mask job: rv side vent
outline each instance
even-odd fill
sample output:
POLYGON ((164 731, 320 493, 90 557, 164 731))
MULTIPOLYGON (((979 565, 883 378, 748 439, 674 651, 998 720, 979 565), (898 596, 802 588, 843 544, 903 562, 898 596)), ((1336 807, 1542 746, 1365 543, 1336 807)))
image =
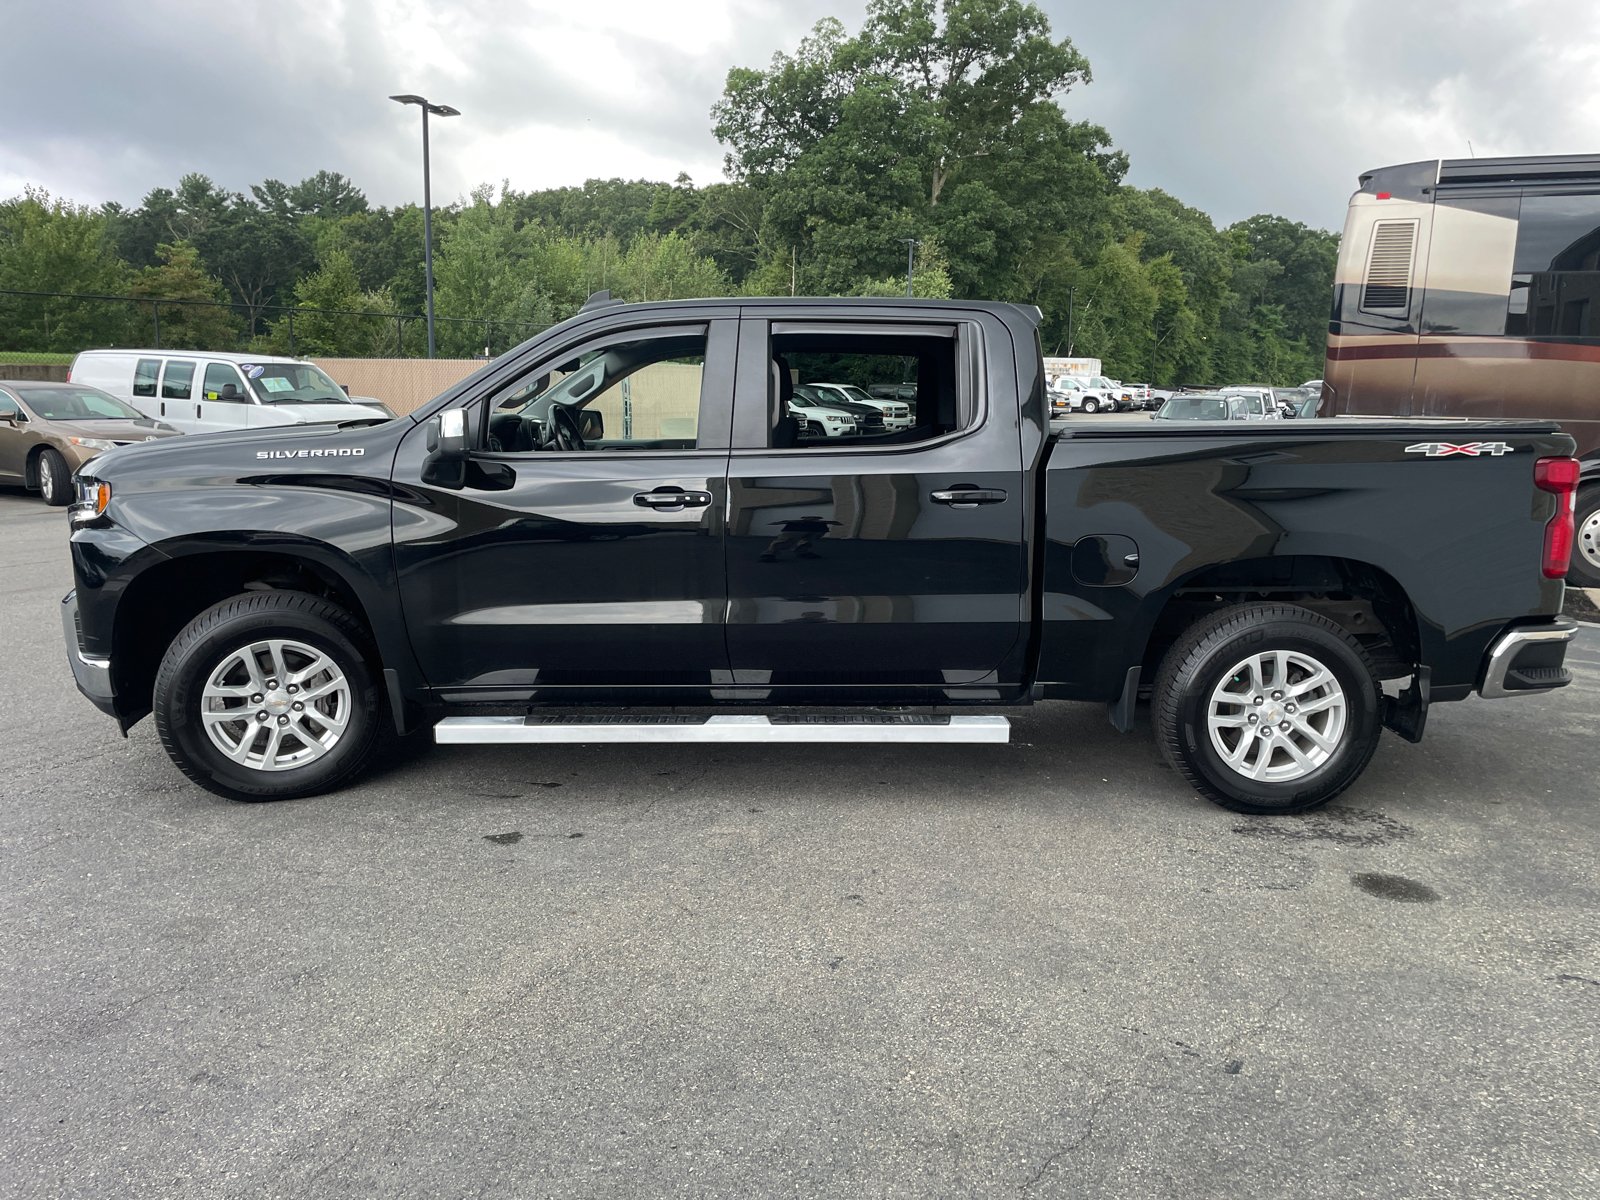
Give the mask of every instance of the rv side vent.
POLYGON ((1379 222, 1375 225, 1360 308, 1364 310, 1401 314, 1409 309, 1409 293, 1418 223, 1414 221, 1379 222))

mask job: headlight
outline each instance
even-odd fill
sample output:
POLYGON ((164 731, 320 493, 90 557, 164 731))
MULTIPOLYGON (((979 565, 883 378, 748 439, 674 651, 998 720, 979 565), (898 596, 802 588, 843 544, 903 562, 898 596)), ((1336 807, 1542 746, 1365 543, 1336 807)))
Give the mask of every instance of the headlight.
POLYGON ((100 451, 110 450, 116 448, 116 443, 110 440, 94 438, 69 437, 69 440, 74 444, 89 449, 100 451))
POLYGON ((85 524, 103 515, 111 497, 111 483, 79 475, 75 480, 77 495, 76 501, 69 510, 69 520, 74 526, 85 524))

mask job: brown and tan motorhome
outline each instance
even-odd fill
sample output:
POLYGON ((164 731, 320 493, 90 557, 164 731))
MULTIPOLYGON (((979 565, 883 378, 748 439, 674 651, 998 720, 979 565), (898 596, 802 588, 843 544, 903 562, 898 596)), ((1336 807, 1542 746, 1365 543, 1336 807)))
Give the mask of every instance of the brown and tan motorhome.
POLYGON ((1363 174, 1350 202, 1336 272, 1320 413, 1412 416, 1550 418, 1577 440, 1585 481, 1577 499, 1577 536, 1570 581, 1600 587, 1600 154, 1428 161, 1388 167, 1363 174))

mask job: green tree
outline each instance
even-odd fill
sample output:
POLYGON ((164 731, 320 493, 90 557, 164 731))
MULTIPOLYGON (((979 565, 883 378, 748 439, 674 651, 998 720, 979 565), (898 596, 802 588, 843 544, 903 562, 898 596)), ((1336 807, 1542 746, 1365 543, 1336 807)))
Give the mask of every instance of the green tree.
MULTIPOLYGON (((292 350, 297 355, 319 357, 377 357, 395 353, 395 325, 388 315, 392 310, 390 298, 385 291, 363 292, 351 257, 336 241, 327 244, 317 271, 303 278, 295 287, 292 350)), ((290 351, 290 320, 287 313, 273 322, 267 335, 252 342, 253 348, 281 355, 290 351)))
POLYGON ((778 54, 767 71, 734 69, 714 113, 717 137, 729 146, 728 173, 764 195, 763 239, 770 259, 763 274, 777 274, 771 259, 791 259, 801 292, 847 293, 895 273, 902 238, 935 236, 945 248, 955 294, 1028 299, 1029 267, 1043 246, 1069 229, 1089 233, 1102 223, 1110 188, 1127 166, 1099 127, 1068 121, 1055 98, 1089 77, 1089 65, 1067 39, 1053 41, 1045 16, 1034 5, 1003 0, 871 0, 862 32, 852 39, 835 19, 821 21, 792 57, 778 54))
MULTIPOLYGON (((144 267, 133 280, 129 293, 142 298, 191 302, 161 305, 159 313, 159 344, 164 348, 184 349, 235 350, 238 344, 239 321, 228 306, 229 296, 220 282, 206 273, 197 249, 185 241, 157 246, 159 265, 144 267)), ((139 341, 154 345, 157 337, 155 306, 140 305, 138 317, 139 341)))
MULTIPOLYGON (((128 271, 115 254, 105 213, 50 196, 42 190, 28 189, 22 196, 0 203, 0 290, 113 295, 125 294, 128 271)), ((131 306, 68 298, 0 295, 0 350, 70 351, 124 341, 131 306)))

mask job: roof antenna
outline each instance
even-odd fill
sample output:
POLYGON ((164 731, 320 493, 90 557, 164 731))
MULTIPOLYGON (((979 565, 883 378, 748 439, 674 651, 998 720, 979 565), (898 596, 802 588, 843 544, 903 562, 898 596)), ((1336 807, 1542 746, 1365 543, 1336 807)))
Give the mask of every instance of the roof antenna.
POLYGON ((1475 152, 1473 149, 1470 139, 1468 139, 1469 153, 1471 157, 1475 158, 1475 152))

